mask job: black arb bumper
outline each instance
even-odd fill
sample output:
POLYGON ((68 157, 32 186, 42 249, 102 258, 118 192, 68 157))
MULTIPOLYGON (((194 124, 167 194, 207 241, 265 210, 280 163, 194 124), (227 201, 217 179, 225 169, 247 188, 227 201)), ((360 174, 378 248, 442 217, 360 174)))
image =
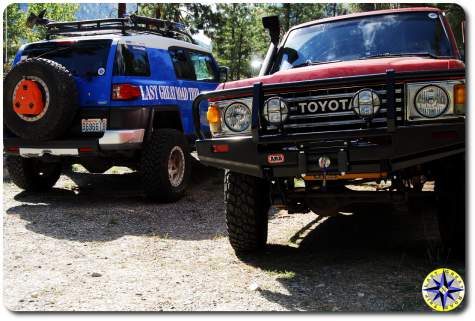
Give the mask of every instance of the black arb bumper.
POLYGON ((335 138, 316 135, 297 142, 293 141, 276 143, 256 144, 251 137, 208 139, 197 141, 197 150, 200 161, 204 164, 258 177, 288 177, 305 175, 323 175, 318 163, 319 158, 323 156, 330 158, 331 164, 326 173, 331 175, 390 172, 465 152, 465 130, 464 123, 449 124, 423 125, 399 128, 396 133, 388 134, 383 130, 370 133, 366 130, 364 139, 359 131, 347 132, 348 139, 335 138), (362 137, 362 140, 353 140, 349 137, 362 137), (280 163, 275 163, 276 157, 280 163))
MULTIPOLYGON (((323 171, 318 164, 321 156, 330 157, 331 163, 325 174, 334 175, 342 175, 368 173, 389 173, 465 152, 465 117, 428 123, 413 123, 396 126, 394 101, 391 104, 391 94, 388 98, 387 127, 381 128, 318 132, 305 134, 263 136, 259 134, 260 122, 259 108, 254 106, 262 106, 264 88, 260 83, 246 89, 248 94, 252 93, 253 97, 252 134, 248 136, 219 138, 205 138, 199 130, 200 126, 198 106, 203 99, 243 94, 238 90, 233 90, 209 93, 199 96, 194 103, 194 119, 199 139, 196 144, 199 159, 204 164, 258 177, 274 178, 281 177, 291 177, 303 175, 322 175, 323 171)), ((388 82, 388 93, 394 83, 395 75, 379 75, 365 76, 364 79, 381 78, 388 82)), ((423 76, 414 73, 404 75, 409 79, 423 76)), ((298 86, 302 84, 286 84, 290 86, 298 86)), ((345 79, 349 82, 353 79, 345 79)))

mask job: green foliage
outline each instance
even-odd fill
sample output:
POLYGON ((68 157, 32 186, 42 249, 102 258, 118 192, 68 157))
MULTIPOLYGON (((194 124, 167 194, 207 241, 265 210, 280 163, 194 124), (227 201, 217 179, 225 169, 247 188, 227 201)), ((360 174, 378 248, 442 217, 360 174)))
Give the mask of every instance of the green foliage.
MULTIPOLYGON (((33 3, 28 5, 27 17, 31 13, 37 14, 44 9, 47 9, 46 17, 51 20, 60 21, 68 21, 75 20, 75 14, 79 8, 79 4, 63 4, 33 3)), ((45 38, 46 34, 46 29, 42 27, 35 27, 30 34, 29 41, 35 41, 40 40, 45 38)))
POLYGON ((4 63, 10 62, 12 58, 16 53, 16 52, 26 38, 25 36, 28 32, 28 31, 24 23, 26 20, 26 15, 21 9, 19 4, 11 4, 5 9, 4 14, 3 29, 4 27, 3 42, 4 63))
POLYGON ((26 13, 22 8, 20 4, 15 3, 8 6, 4 12, 4 64, 10 64, 20 46, 25 43, 41 40, 45 38, 45 33, 46 31, 44 27, 34 27, 33 29, 29 29, 26 25, 26 19, 31 12, 38 14, 42 9, 47 9, 46 17, 51 20, 62 21, 74 20, 76 11, 79 9, 79 4, 63 4, 57 3, 53 4, 49 3, 32 3, 28 4, 26 13))
POLYGON ((217 58, 219 63, 230 68, 230 79, 236 79, 245 78, 251 76, 252 72, 250 64, 251 59, 256 59, 261 56, 269 42, 261 37, 265 34, 264 30, 258 21, 259 19, 257 13, 258 9, 263 9, 253 5, 242 5, 234 3, 235 4, 218 4, 217 7, 219 18, 215 26, 213 49, 214 53, 217 58))
POLYGON ((194 34, 198 32, 198 30, 209 30, 214 24, 216 20, 216 15, 212 10, 211 6, 198 3, 138 3, 137 8, 138 14, 151 17, 183 23, 190 28, 190 32, 194 34))

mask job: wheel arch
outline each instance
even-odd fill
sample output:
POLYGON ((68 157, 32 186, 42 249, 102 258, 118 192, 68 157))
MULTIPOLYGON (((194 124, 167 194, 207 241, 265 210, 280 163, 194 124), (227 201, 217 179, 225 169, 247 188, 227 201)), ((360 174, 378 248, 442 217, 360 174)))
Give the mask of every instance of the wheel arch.
POLYGON ((166 106, 157 106, 153 108, 151 113, 147 130, 147 134, 146 139, 148 140, 150 138, 153 131, 159 129, 174 129, 184 134, 184 128, 183 124, 180 110, 178 106, 174 105, 168 105, 166 106))

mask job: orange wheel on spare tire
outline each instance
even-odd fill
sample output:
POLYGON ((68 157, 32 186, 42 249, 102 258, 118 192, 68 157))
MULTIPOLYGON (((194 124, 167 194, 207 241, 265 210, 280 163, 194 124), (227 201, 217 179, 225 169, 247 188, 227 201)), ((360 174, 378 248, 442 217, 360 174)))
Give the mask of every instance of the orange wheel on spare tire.
POLYGON ((75 82, 70 72, 63 66, 53 61, 41 58, 32 58, 19 63, 8 73, 4 79, 4 125, 17 136, 32 140, 48 140, 58 138, 68 130, 78 110, 78 94, 75 82))

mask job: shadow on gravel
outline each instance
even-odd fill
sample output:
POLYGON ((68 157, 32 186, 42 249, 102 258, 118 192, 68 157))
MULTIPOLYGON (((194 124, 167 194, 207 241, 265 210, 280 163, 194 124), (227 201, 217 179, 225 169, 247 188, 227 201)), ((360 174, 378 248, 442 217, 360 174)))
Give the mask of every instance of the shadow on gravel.
POLYGON ((268 300, 277 303, 290 310, 319 311, 360 311, 364 312, 375 311, 385 312, 394 311, 429 311, 422 299, 421 292, 422 281, 429 272, 441 266, 452 268, 465 276, 464 258, 449 257, 438 252, 438 232, 434 214, 429 210, 417 213, 395 212, 381 206, 364 207, 360 205, 351 216, 339 216, 328 219, 309 232, 297 247, 281 245, 270 245, 262 255, 244 259, 246 263, 272 273, 285 288, 287 292, 275 292, 264 289, 259 290, 260 294, 268 300))
POLYGON ((73 182, 72 189, 62 189, 56 188, 46 193, 19 193, 14 198, 24 204, 6 209, 7 214, 16 215, 27 221, 26 228, 36 233, 40 233, 51 237, 76 241, 110 241, 126 235, 147 236, 155 236, 174 239, 195 240, 209 239, 225 233, 222 196, 223 172, 194 163, 192 185, 186 196, 176 203, 162 204, 151 202, 144 197, 140 189, 140 176, 135 173, 112 175, 81 173, 69 173, 68 175, 73 182))

